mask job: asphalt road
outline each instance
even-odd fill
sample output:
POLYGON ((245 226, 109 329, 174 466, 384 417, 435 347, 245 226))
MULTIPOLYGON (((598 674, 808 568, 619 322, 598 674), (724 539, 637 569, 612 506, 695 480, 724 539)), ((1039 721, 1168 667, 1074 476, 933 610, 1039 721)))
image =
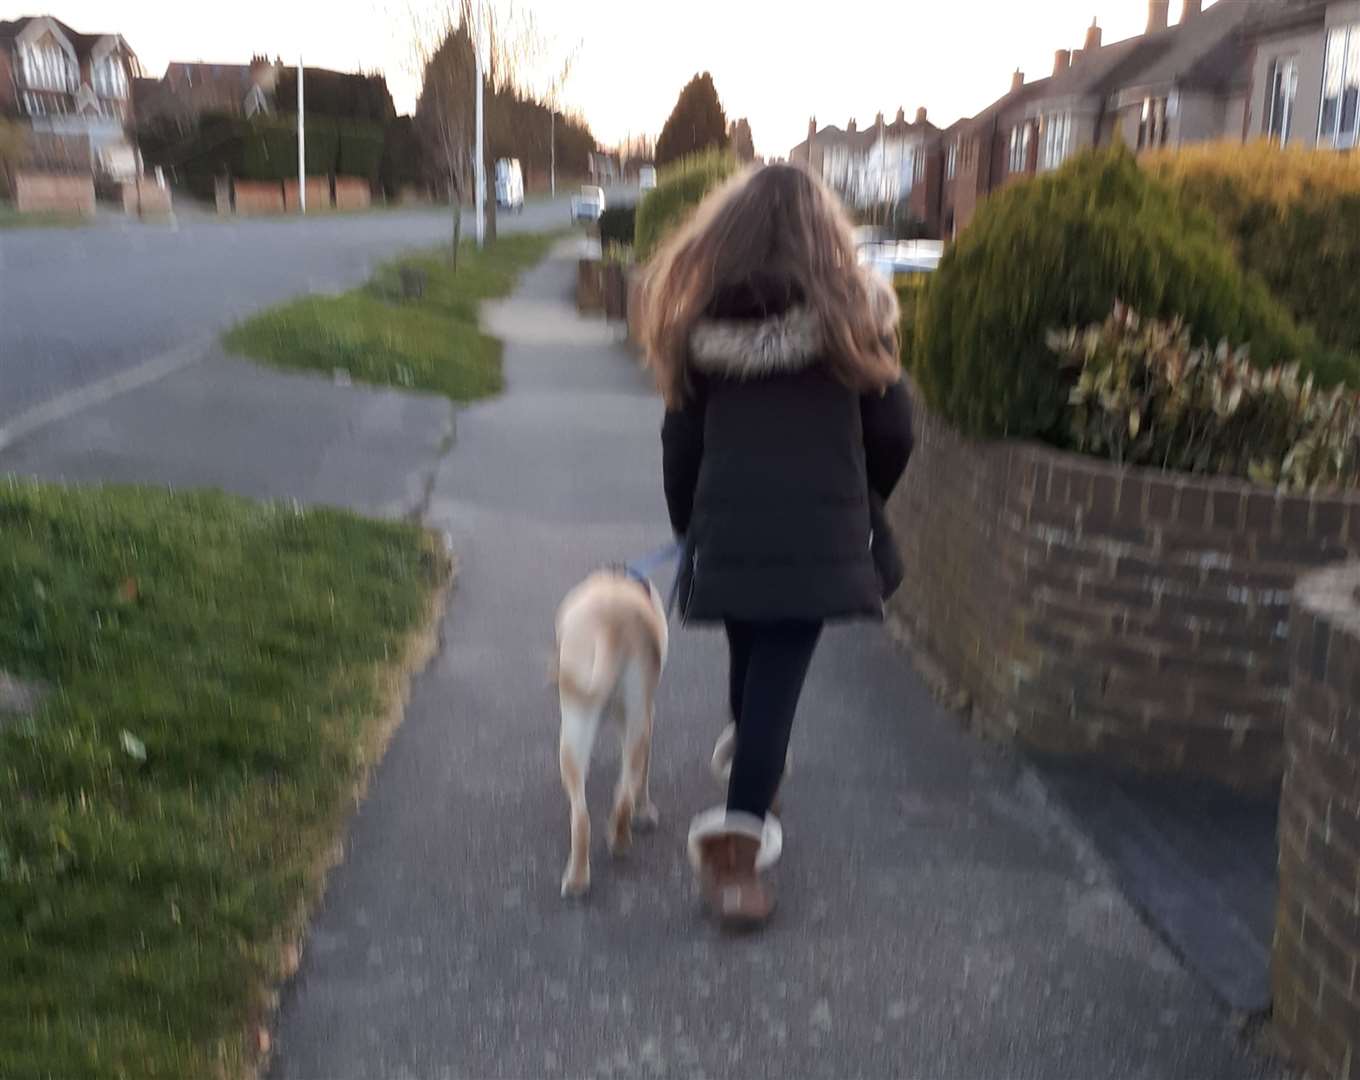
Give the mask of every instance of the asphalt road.
MULTIPOLYGON (((438 244, 451 236, 452 222, 448 211, 417 209, 300 218, 216 219, 197 214, 174 225, 119 223, 68 229, 38 228, 0 231, 0 427, 34 408, 171 352, 205 345, 236 319, 299 293, 348 289, 366 279, 376 264, 403 250, 438 244)), ((569 199, 529 204, 521 215, 500 215, 498 225, 504 231, 557 229, 568 225, 569 199)), ((473 228, 470 215, 464 219, 465 236, 473 228)))

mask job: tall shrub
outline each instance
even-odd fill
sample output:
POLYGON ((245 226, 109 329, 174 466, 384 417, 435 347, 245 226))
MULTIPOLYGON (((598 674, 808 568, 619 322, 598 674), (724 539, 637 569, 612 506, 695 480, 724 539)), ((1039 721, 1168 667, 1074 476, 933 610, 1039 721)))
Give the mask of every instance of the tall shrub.
POLYGON ((1294 148, 1283 149, 1268 142, 1201 145, 1152 156, 1145 162, 1152 173, 1171 184, 1185 201, 1207 212, 1218 222, 1244 268, 1259 275, 1299 321, 1314 327, 1323 343, 1351 352, 1360 352, 1360 155, 1294 148))
POLYGON ((662 171, 656 188, 646 194, 637 211, 635 241, 636 256, 639 261, 645 261, 659 245, 666 235, 686 217, 690 211, 700 203, 708 192, 728 178, 737 168, 737 162, 726 152, 709 152, 682 161, 662 171))
POLYGON ((1060 425, 1071 381, 1045 343, 1049 330, 1101 321, 1119 298, 1153 318, 1180 316, 1210 340, 1228 339, 1250 345, 1253 356, 1262 362, 1316 361, 1320 352, 1314 337, 1301 331, 1260 282, 1243 274, 1210 220, 1183 207, 1173 192, 1140 170, 1129 152, 1122 149, 1082 155, 1056 173, 1012 186, 988 199, 967 231, 946 253, 926 295, 916 367, 917 380, 930 405, 966 433, 979 436, 1047 437, 1062 442, 1060 425))
POLYGON ((666 165, 709 149, 724 150, 729 146, 727 119, 710 74, 705 72, 695 76, 683 89, 657 140, 655 156, 657 164, 666 165))

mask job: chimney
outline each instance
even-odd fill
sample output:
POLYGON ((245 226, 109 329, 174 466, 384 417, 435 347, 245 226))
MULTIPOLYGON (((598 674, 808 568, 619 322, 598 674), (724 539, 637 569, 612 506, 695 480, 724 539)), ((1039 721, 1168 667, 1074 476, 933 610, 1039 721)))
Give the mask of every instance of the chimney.
POLYGON ((1202 0, 1184 0, 1181 21, 1182 26, 1202 13, 1202 0))
POLYGON ((1070 67, 1072 60, 1072 55, 1070 51, 1065 49, 1060 49, 1055 52, 1055 58, 1053 72, 1054 77, 1060 75, 1070 67))
POLYGON ((1167 29, 1169 20, 1169 14, 1170 0, 1149 0, 1148 11, 1147 33, 1152 34, 1167 29))
POLYGON ((852 135, 857 133, 857 122, 853 117, 848 121, 846 130, 848 134, 852 135))
POLYGON ((903 107, 899 107, 897 111, 895 123, 899 125, 905 123, 905 112, 903 107))
POLYGON ((1098 24, 1098 20, 1094 18, 1091 25, 1087 30, 1083 50, 1083 52, 1088 54, 1100 49, 1102 45, 1102 31, 1098 24))
POLYGON ((919 125, 927 123, 928 112, 926 107, 922 106, 917 109, 915 117, 915 123, 919 125))
POLYGON ((1010 93, 1014 93, 1022 89, 1025 83, 1025 76, 1023 70, 1017 68, 1013 74, 1010 93))
POLYGON ((875 122, 875 127, 881 127, 884 125, 885 119, 883 112, 879 111, 876 115, 875 122))
POLYGON ((809 119, 808 128, 808 140, 810 144, 815 138, 817 130, 816 118, 814 116, 809 119))

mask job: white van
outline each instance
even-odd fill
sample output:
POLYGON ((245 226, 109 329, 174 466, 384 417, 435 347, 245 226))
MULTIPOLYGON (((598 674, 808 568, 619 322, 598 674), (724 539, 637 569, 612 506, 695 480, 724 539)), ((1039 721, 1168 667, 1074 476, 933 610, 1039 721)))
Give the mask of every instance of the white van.
POLYGON ((524 202, 524 188, 521 167, 519 159, 498 159, 495 166, 495 196, 498 207, 518 212, 522 211, 524 202))

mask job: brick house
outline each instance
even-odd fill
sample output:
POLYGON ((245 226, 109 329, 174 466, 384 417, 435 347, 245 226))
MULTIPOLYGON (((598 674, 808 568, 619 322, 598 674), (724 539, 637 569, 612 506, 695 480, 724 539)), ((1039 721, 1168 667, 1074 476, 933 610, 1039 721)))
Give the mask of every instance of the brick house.
POLYGON ((975 117, 962 119, 941 133, 941 236, 949 240, 970 222, 978 205, 991 192, 1002 186, 1014 172, 1032 173, 1037 157, 1037 146, 1033 138, 1015 134, 1017 127, 1025 124, 1028 102, 1047 89, 1048 78, 1027 83, 1023 72, 1016 70, 1008 93, 975 117), (1019 138, 1014 147, 1019 169, 1011 171, 1012 142, 1019 138))
POLYGON ((130 85, 140 70, 134 52, 117 33, 82 34, 49 15, 0 22, 0 114, 21 119, 32 131, 31 152, 34 166, 53 171, 87 172, 122 180, 137 174, 139 166, 134 140, 129 135, 135 118, 130 85))
POLYGON ((1248 138, 1268 138, 1286 144, 1351 150, 1360 144, 1360 0, 1294 0, 1268 12, 1247 29, 1252 48, 1245 133, 1248 138))
POLYGON ((849 205, 859 208, 906 202, 915 218, 923 222, 932 236, 939 233, 939 129, 928 120, 926 110, 921 108, 910 122, 901 107, 891 123, 879 112, 873 125, 862 130, 852 118, 844 130, 832 125, 817 130, 815 118, 809 122, 808 139, 791 149, 787 159, 807 165, 843 197, 849 205))
POLYGON ((264 112, 272 112, 275 106, 275 95, 282 66, 280 61, 257 55, 247 64, 221 64, 198 62, 171 62, 161 79, 137 79, 133 85, 138 117, 142 120, 165 119, 171 121, 182 131, 191 130, 200 115, 209 112, 248 117, 264 112))

